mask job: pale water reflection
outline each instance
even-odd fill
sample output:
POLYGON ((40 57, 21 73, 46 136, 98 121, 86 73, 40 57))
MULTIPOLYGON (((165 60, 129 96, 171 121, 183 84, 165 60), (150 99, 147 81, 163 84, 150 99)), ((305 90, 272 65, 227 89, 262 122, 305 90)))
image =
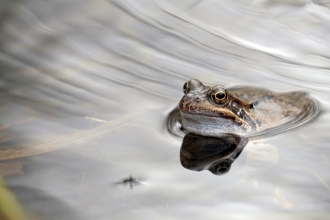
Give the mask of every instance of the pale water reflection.
POLYGON ((328 219, 330 214, 330 151, 329 147, 330 99, 330 50, 329 37, 330 2, 311 0, 291 1, 188 0, 184 1, 165 0, 51 1, 28 0, 24 1, 3 1, 0 5, 0 63, 1 67, 0 96, 0 173, 30 219, 232 219, 245 218, 328 219), (321 114, 311 122, 295 129, 264 139, 249 142, 226 175, 216 176, 206 172, 193 172, 182 167, 179 156, 182 137, 175 137, 167 131, 164 121, 182 97, 182 84, 193 77, 209 85, 222 85, 228 87, 238 85, 261 87, 280 92, 299 90, 305 91, 320 104, 321 114), (142 182, 131 189, 129 185, 115 184, 131 177, 142 182))

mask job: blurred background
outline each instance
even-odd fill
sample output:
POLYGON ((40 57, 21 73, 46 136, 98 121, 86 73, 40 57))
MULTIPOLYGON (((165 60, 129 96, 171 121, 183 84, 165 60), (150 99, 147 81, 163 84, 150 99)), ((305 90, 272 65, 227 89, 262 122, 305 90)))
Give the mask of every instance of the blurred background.
POLYGON ((330 99, 330 0, 184 0, 110 0, 106 1, 68 0, 24 0, 0 0, 0 172, 1 176, 0 207, 1 219, 40 219, 44 220, 93 219, 249 219, 266 217, 270 219, 330 219, 330 151, 329 147, 330 99), (182 168, 179 155, 182 139, 171 135, 166 128, 166 117, 183 96, 182 85, 193 77, 206 84, 227 86, 244 85, 265 88, 280 92, 302 90, 318 101, 321 112, 317 118, 302 127, 265 139, 249 142, 226 175, 216 176, 207 171, 195 172, 182 168))

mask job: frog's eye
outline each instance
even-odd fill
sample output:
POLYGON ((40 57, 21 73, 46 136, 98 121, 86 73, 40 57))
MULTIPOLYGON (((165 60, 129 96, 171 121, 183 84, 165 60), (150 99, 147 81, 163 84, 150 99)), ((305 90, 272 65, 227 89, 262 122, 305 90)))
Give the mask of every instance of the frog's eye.
POLYGON ((230 168, 230 164, 227 162, 222 162, 224 163, 220 163, 216 168, 217 175, 218 174, 224 174, 228 172, 230 168))
POLYGON ((229 172, 231 165, 231 163, 227 161, 221 161, 221 162, 214 164, 209 168, 209 172, 210 170, 213 174, 218 175, 222 175, 227 173, 228 172, 229 172))
POLYGON ((190 90, 189 82, 186 82, 183 86, 183 90, 184 94, 187 94, 190 90))
POLYGON ((227 94, 226 90, 222 89, 217 89, 213 91, 210 96, 211 99, 214 103, 221 104, 225 103, 227 99, 227 94))

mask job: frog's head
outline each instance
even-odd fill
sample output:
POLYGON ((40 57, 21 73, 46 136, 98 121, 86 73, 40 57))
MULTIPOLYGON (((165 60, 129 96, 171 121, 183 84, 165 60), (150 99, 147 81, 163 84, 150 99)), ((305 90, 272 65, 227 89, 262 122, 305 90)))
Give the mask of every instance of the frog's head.
POLYGON ((241 134, 250 132, 253 128, 253 123, 251 123, 250 118, 247 113, 249 108, 249 104, 239 99, 232 94, 225 88, 222 86, 214 86, 212 87, 203 85, 200 81, 193 79, 184 84, 183 89, 184 95, 179 104, 179 108, 182 116, 181 119, 183 128, 188 131, 194 133, 207 136, 216 136, 220 133, 230 133, 241 134))

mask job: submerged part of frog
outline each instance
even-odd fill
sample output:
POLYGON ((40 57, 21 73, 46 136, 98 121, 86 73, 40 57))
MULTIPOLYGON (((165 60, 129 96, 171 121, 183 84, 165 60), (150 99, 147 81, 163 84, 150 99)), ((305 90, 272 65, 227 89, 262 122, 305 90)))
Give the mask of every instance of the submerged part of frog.
POLYGON ((308 97, 305 92, 275 93, 265 89, 246 87, 240 87, 227 89, 221 86, 206 86, 196 79, 192 79, 184 84, 183 90, 185 94, 179 104, 179 115, 177 117, 185 133, 189 132, 205 136, 213 136, 217 137, 223 133, 231 133, 249 137, 264 134, 272 134, 284 131, 298 126, 308 121, 316 116, 318 112, 318 108, 315 101, 308 97))

